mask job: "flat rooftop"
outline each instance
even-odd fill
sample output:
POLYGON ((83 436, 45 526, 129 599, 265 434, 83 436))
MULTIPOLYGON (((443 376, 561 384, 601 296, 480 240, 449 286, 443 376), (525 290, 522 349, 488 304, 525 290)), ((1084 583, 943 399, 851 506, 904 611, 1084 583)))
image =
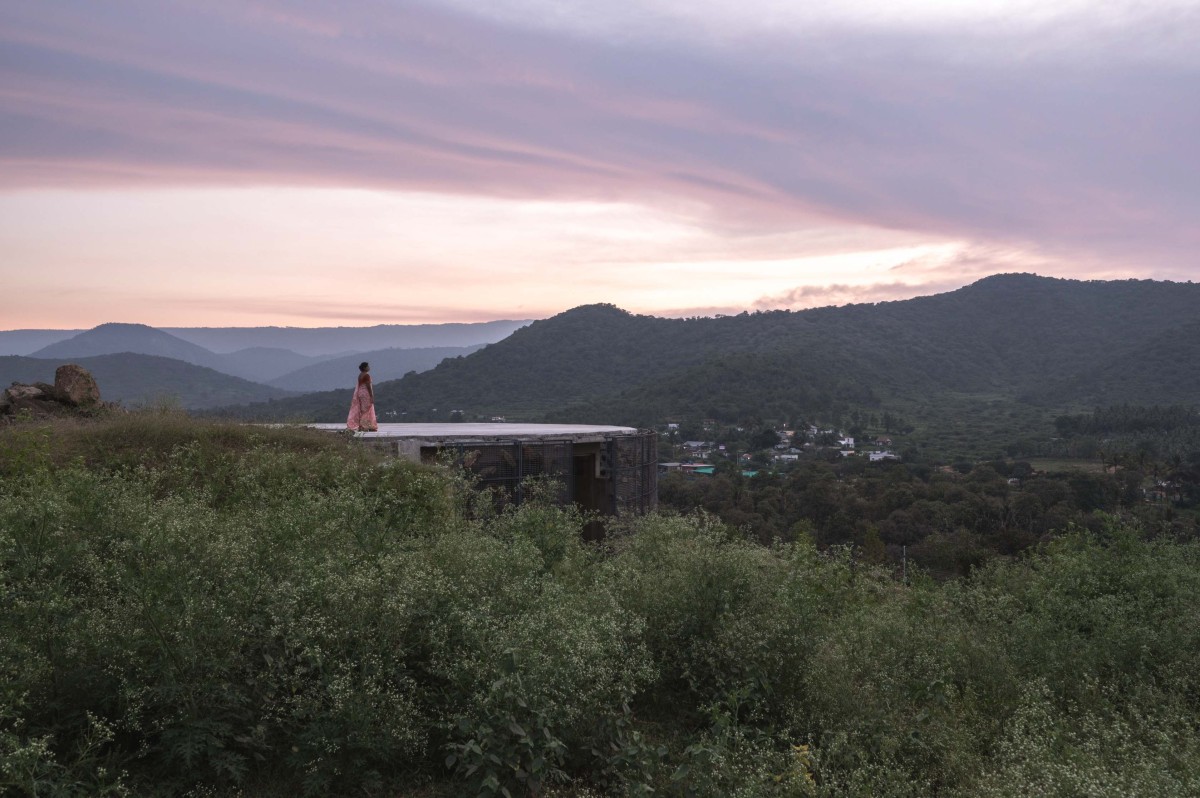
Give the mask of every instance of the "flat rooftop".
MULTIPOLYGON (((355 432, 356 437, 367 439, 386 439, 419 441, 423 443, 435 444, 440 442, 501 441, 571 440, 577 442, 601 441, 614 436, 633 435, 638 433, 637 428, 616 426, 564 424, 476 423, 381 423, 377 432, 355 432)), ((346 430, 345 423, 309 424, 313 428, 332 431, 346 430)))

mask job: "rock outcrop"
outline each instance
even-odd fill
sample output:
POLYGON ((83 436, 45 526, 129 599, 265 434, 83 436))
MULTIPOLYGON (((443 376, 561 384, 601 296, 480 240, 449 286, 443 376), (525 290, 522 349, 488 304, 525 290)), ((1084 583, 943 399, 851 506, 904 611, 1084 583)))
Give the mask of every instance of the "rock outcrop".
POLYGON ((43 387, 36 384, 32 385, 17 383, 13 383, 13 385, 4 391, 3 399, 0 403, 6 404, 28 400, 37 400, 47 398, 43 387))
POLYGON ((54 386, 59 396, 59 400, 78 407, 90 407, 100 404, 101 400, 99 388, 94 378, 88 370, 76 364, 65 364, 56 369, 54 386))
POLYGON ((75 364, 65 364, 56 370, 54 386, 44 383, 25 384, 15 383, 0 394, 0 423, 27 418, 42 418, 72 416, 88 416, 112 407, 101 401, 99 387, 89 371, 75 364))

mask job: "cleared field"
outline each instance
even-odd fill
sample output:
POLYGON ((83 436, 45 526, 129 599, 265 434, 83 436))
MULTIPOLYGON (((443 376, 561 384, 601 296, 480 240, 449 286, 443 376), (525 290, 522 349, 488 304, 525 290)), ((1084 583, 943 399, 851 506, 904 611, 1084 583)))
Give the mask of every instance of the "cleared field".
POLYGON ((1056 472, 1067 471, 1083 471, 1093 473, 1103 473, 1105 467, 1103 461, 1092 459, 1046 458, 1032 458, 1028 461, 1036 471, 1056 472))

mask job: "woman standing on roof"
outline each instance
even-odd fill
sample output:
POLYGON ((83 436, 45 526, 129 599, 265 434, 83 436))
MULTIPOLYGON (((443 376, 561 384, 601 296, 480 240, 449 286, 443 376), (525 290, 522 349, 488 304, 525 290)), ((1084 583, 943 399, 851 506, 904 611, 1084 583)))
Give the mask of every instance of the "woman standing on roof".
POLYGON ((360 372, 352 401, 347 423, 349 429, 355 431, 377 431, 378 427, 374 405, 374 399, 372 382, 369 372, 369 362, 362 362, 359 367, 360 372))

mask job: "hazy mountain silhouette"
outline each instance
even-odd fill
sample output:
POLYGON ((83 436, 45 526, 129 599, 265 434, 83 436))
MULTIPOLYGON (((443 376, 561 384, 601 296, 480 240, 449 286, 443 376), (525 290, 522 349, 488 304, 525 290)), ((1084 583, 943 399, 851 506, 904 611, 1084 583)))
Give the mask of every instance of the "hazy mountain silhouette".
POLYGON ((81 330, 17 329, 19 330, 0 330, 0 355, 15 355, 26 356, 35 351, 42 348, 77 335, 81 330))
MULTIPOLYGON (((220 354, 166 332, 141 324, 108 323, 42 347, 28 356, 40 359, 73 359, 127 352, 165 357, 208 368, 260 384, 270 383, 289 392, 313 392, 352 383, 360 361, 369 360, 380 379, 396 379, 411 371, 426 371, 445 358, 468 354, 486 344, 476 343, 466 346, 409 349, 393 348, 364 350, 336 355, 307 355, 276 347, 248 347, 220 354)), ((518 322, 501 322, 494 325, 427 325, 431 327, 453 326, 452 337, 466 334, 463 328, 470 328, 476 336, 497 334, 518 322)), ((354 333, 347 341, 378 333, 375 327, 332 332, 354 333)), ((420 330, 417 337, 427 337, 440 331, 420 330)), ((395 337, 395 330, 390 329, 383 337, 395 337)), ((304 330, 306 336, 314 331, 304 330)))
POLYGON ((367 327, 337 327, 303 328, 291 327, 161 328, 168 333, 217 353, 226 353, 250 347, 283 348, 302 355, 317 356, 347 355, 393 348, 462 347, 499 341, 530 322, 526 320, 499 320, 475 323, 421 324, 405 325, 378 325, 367 327))
POLYGON ((128 405, 148 404, 165 399, 176 401, 185 408, 198 409, 271 400, 295 395, 288 391, 256 383, 172 358, 126 352, 65 360, 6 356, 0 357, 0 384, 42 382, 53 383, 56 368, 66 362, 76 363, 88 369, 96 379, 104 401, 119 401, 128 405))
MULTIPOLYGON (((214 354, 214 367, 223 372, 256 382, 268 384, 273 380, 287 374, 325 360, 327 356, 312 356, 299 354, 291 350, 273 347, 250 347, 225 354, 214 354)), ((317 390, 319 386, 314 385, 300 390, 317 390)))
POLYGON ((445 359, 467 355, 482 348, 484 344, 466 347, 439 347, 408 349, 386 349, 326 359, 265 381, 273 386, 299 392, 323 391, 353 385, 357 377, 359 364, 364 361, 370 362, 372 375, 377 382, 399 379, 411 371, 424 371, 433 368, 445 359))
POLYGON ((29 357, 44 359, 79 358, 128 352, 170 358, 210 368, 219 368, 221 359, 209 350, 165 332, 143 324, 119 323, 106 323, 35 351, 29 357))

